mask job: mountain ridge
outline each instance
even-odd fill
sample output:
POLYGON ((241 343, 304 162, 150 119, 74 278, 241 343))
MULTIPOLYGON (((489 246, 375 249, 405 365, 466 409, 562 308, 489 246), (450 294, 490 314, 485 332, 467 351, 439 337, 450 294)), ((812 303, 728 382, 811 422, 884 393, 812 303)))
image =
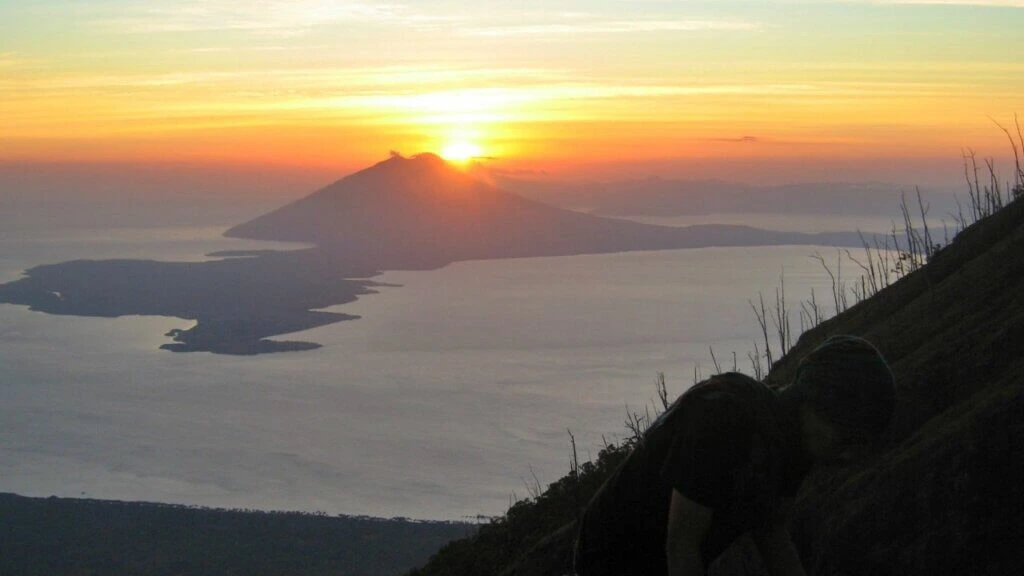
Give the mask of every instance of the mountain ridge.
POLYGON ((711 224, 685 227, 660 226, 592 215, 545 204, 495 187, 456 169, 434 154, 426 153, 406 158, 397 155, 339 180, 295 202, 227 230, 225 236, 255 239, 311 242, 345 254, 371 252, 381 257, 415 256, 431 252, 452 260, 562 255, 638 250, 733 245, 794 244, 861 245, 854 232, 817 234, 775 232, 744 226, 711 224))
MULTIPOLYGON (((544 203, 608 217, 677 217, 719 214, 755 214, 778 213, 783 206, 789 214, 818 215, 899 216, 893 208, 898 204, 901 194, 916 188, 885 182, 796 182, 787 184, 761 185, 717 179, 682 179, 658 177, 635 178, 620 180, 581 182, 525 179, 479 167, 475 171, 507 190, 544 203)), ((956 212, 953 190, 928 188, 934 216, 956 212)))

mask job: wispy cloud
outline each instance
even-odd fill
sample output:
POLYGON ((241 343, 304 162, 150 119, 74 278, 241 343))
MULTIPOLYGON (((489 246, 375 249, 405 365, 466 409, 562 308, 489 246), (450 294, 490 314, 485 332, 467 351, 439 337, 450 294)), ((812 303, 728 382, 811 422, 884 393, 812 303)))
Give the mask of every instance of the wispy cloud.
POLYGON ((1024 0, 875 0, 871 3, 882 4, 930 5, 953 5, 968 6, 991 7, 1013 7, 1024 8, 1024 0))
POLYGON ((687 32, 711 30, 730 31, 746 31, 760 29, 760 23, 732 20, 669 18, 625 19, 578 12, 563 12, 534 14, 535 22, 523 24, 496 23, 493 14, 470 17, 454 12, 422 12, 405 4, 359 0, 254 0, 244 3, 227 0, 186 0, 172 5, 148 2, 137 6, 126 13, 96 13, 88 21, 93 25, 111 32, 127 34, 141 34, 227 30, 245 31, 271 36, 294 36, 318 27, 342 24, 383 24, 421 29, 448 29, 461 36, 484 37, 552 37, 587 34, 617 34, 663 32, 687 32))
POLYGON ((453 17, 416 13, 404 5, 364 0, 252 0, 244 3, 226 0, 201 1, 187 0, 170 6, 163 3, 150 3, 137 7, 125 15, 100 14, 90 20, 93 25, 114 32, 132 34, 226 30, 246 31, 278 36, 287 36, 299 34, 319 26, 342 23, 380 23, 403 24, 419 27, 433 27, 452 21, 453 17))
POLYGON ((710 141, 727 143, 750 144, 755 144, 763 141, 759 137, 747 135, 748 136, 734 137, 725 137, 706 139, 710 141))
MULTIPOLYGON (((260 53, 290 53, 319 51, 325 51, 333 49, 333 46, 326 44, 300 44, 296 45, 258 45, 248 46, 244 49, 248 51, 260 53)), ((239 47, 218 45, 220 46, 199 46, 167 49, 167 53, 174 54, 211 54, 237 52, 239 47)))
MULTIPOLYGON (((256 91, 275 91, 281 86, 286 86, 292 93, 343 92, 351 94, 384 93, 429 90, 441 86, 460 85, 464 86, 546 82, 562 76, 555 71, 532 68, 465 68, 434 66, 377 66, 350 68, 312 67, 205 72, 172 72, 152 74, 104 74, 9 78, 8 87, 51 92, 65 90, 129 90, 192 86, 200 88, 219 87, 236 87, 256 91)), ((0 67, 4 66, 4 54, 0 53, 0 67)))
POLYGON ((18 54, 14 52, 0 52, 0 70, 5 70, 10 71, 30 67, 33 63, 33 61, 22 57, 18 54))
POLYGON ((683 19, 681 20, 592 20, 505 26, 486 26, 464 30, 462 34, 474 36, 504 37, 543 36, 555 36, 589 34, 611 34, 676 31, 682 32, 712 30, 735 31, 747 31, 759 29, 761 24, 749 22, 717 20, 683 19))
POLYGON ((546 117, 568 119, 571 115, 558 104, 572 100, 579 109, 584 103, 610 100, 739 95, 782 96, 825 96, 833 91, 829 88, 804 84, 741 84, 690 86, 656 85, 624 85, 593 83, 538 83, 529 85, 479 88, 410 93, 402 91, 349 94, 325 97, 292 99, 272 104, 277 109, 300 110, 362 111, 400 123, 413 119, 420 124, 449 124, 454 121, 479 122, 537 119, 546 117))
MULTIPOLYGON (((480 125, 516 121, 547 121, 608 120, 622 115, 602 108, 602 102, 634 99, 697 98, 739 95, 825 97, 832 89, 800 84, 734 84, 683 86, 649 84, 621 85, 610 83, 563 83, 551 78, 531 78, 525 69, 519 85, 508 84, 509 70, 501 71, 501 82, 481 72, 463 72, 469 79, 477 75, 484 87, 448 89, 452 82, 440 82, 427 89, 412 89, 405 83, 388 84, 389 79, 367 72, 364 76, 348 75, 329 80, 312 71, 292 71, 284 90, 279 86, 254 87, 247 76, 235 74, 187 74, 140 77, 114 76, 74 79, 39 79, 11 87, 23 95, 18 100, 30 107, 37 94, 81 101, 80 94, 100 94, 102 105, 88 113, 89 118, 119 126, 130 119, 128 126, 137 126, 139 122, 158 122, 162 127, 191 126, 193 121, 235 124, 318 120, 319 124, 342 122, 365 125, 480 125), (184 85, 198 84, 200 94, 216 93, 216 98, 183 99, 180 95, 184 85), (206 85, 217 82, 217 89, 211 92, 206 85), (570 100, 575 106, 570 110, 563 105, 570 100)), ((645 115, 643 109, 633 107, 627 116, 645 115)), ((35 119, 47 126, 52 117, 44 115, 35 119)), ((412 69, 397 74, 417 74, 412 69)))

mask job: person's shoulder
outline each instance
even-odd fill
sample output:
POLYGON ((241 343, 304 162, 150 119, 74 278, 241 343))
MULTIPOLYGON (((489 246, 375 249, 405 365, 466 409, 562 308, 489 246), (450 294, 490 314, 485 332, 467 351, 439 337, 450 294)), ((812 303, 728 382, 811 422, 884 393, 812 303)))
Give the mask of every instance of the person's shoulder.
POLYGON ((715 375, 696 384, 683 393, 665 412, 654 421, 648 431, 648 436, 660 434, 664 429, 677 430, 681 428, 691 431, 726 418, 734 420, 745 415, 749 416, 773 396, 773 392, 762 383, 744 374, 735 372, 727 372, 715 375))
POLYGON ((688 413, 698 415, 693 418, 695 427, 701 421, 711 421, 728 420, 732 422, 748 421, 751 426, 771 420, 778 412, 778 395, 763 383, 747 375, 734 372, 729 372, 716 375, 696 385, 686 394, 691 395, 685 403, 689 409, 688 413))
POLYGON ((774 392, 761 382, 747 375, 736 372, 728 372, 715 375, 693 386, 686 394, 694 399, 711 400, 734 400, 752 397, 774 395, 774 392))

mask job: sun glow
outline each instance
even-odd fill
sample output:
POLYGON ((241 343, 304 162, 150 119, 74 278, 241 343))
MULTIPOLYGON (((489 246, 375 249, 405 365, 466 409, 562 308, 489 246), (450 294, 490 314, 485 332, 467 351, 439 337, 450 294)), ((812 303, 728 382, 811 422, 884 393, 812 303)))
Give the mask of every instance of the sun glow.
POLYGON ((451 142, 445 145, 441 153, 442 157, 447 160, 455 162, 466 162, 476 157, 480 157, 482 152, 480 147, 474 143, 463 140, 451 142))

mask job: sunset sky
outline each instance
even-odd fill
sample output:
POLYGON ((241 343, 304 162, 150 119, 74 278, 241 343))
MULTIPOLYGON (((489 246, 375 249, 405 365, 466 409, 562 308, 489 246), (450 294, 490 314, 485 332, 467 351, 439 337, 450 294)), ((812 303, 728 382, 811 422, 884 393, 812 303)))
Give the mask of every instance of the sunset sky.
POLYGON ((389 150, 487 156, 500 165, 528 170, 568 171, 589 164, 638 164, 709 158, 717 166, 820 162, 833 165, 939 159, 957 165, 961 148, 971 146, 989 154, 1003 153, 1007 142, 988 117, 1011 123, 1013 112, 1024 113, 1024 1, 738 1, 714 2, 624 0, 483 2, 460 0, 387 2, 314 0, 108 1, 0 0, 0 162, 167 162, 355 168, 386 157, 389 150))

